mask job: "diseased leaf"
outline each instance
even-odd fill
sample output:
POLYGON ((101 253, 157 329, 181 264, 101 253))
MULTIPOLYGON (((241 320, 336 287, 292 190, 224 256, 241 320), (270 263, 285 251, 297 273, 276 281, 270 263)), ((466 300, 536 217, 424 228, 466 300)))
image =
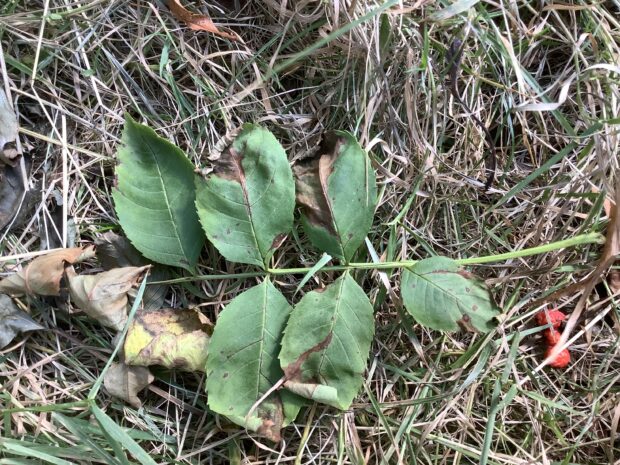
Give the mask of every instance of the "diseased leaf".
POLYGON ((153 382, 154 378, 148 368, 140 366, 129 366, 123 363, 112 363, 105 375, 103 380, 104 386, 110 395, 122 399, 131 405, 136 408, 140 408, 142 404, 137 394, 153 382))
POLYGON ((163 309, 157 312, 138 311, 128 330, 124 345, 125 363, 129 365, 138 365, 142 366, 159 365, 169 368, 177 368, 188 371, 204 371, 209 340, 208 331, 208 326, 204 324, 198 312, 191 310, 169 309, 163 309))
POLYGON ((46 329, 33 320, 30 315, 19 309, 14 303, 9 296, 0 293, 0 350, 8 345, 17 335, 29 331, 46 329))
POLYGON ((121 331, 127 322, 130 307, 128 301, 128 293, 138 280, 144 271, 148 269, 149 265, 141 267, 132 267, 118 268, 92 275, 77 275, 71 266, 67 268, 66 272, 71 299, 78 308, 105 326, 121 331))
POLYGON ((127 114, 122 140, 122 145, 117 154, 120 162, 116 169, 118 185, 113 194, 116 210, 121 226, 131 242, 145 257, 158 263, 182 267, 192 272, 204 243, 204 237, 195 208, 195 180, 194 167, 181 150, 173 144, 157 135, 153 130, 136 122, 127 114))
POLYGON ((282 294, 268 280, 260 284, 244 292, 231 301, 220 314, 215 326, 211 340, 207 360, 207 389, 209 407, 214 411, 224 415, 237 424, 257 432, 274 441, 280 441, 280 428, 294 420, 303 401, 290 392, 278 391, 273 393, 265 399, 250 413, 252 407, 283 375, 278 359, 282 332, 292 309, 282 294))
POLYGON ((0 153, 3 152, 4 147, 7 142, 15 141, 18 135, 18 125, 17 118, 10 104, 4 91, 0 88, 0 153))
POLYGON ((460 328, 469 331, 487 332, 494 328, 496 324, 495 318, 501 311, 494 302, 484 282, 462 268, 454 261, 446 257, 433 257, 421 261, 402 273, 401 291, 404 304, 407 310, 415 319, 419 323, 429 328, 442 331, 455 331, 460 328))
POLYGON ((197 208, 201 223, 209 239, 226 259, 235 262, 244 263, 265 267, 274 252, 292 228, 295 197, 292 173, 284 150, 269 131, 256 125, 246 125, 230 147, 215 164, 214 172, 204 180, 197 180, 197 208))
POLYGON ((232 40, 238 40, 238 35, 219 30, 208 16, 192 13, 180 4, 179 0, 168 0, 168 5, 173 15, 179 20, 186 23, 190 29, 209 32, 232 40))
POLYGON ((348 408, 360 389, 374 331, 373 308, 364 292, 351 276, 346 273, 324 289, 310 292, 304 296, 294 308, 285 330, 279 359, 286 378, 284 386, 291 391, 306 398, 337 407, 344 410, 348 408))
POLYGON ((21 294, 58 296, 60 292, 60 282, 63 276, 66 264, 74 264, 90 258, 94 257, 95 253, 92 247, 59 249, 58 250, 36 258, 18 272, 0 281, 0 293, 15 294, 21 295, 21 294))
POLYGON ((306 233, 314 245, 321 250, 346 262, 350 261, 366 236, 372 224, 377 194, 375 175, 367 155, 352 135, 342 131, 334 131, 326 134, 318 157, 294 167, 297 184, 297 201, 302 207, 301 223, 306 233))
MULTIPOLYGON (((110 230, 95 240, 97 257, 105 270, 131 266, 144 266, 150 264, 133 246, 127 238, 118 235, 110 230)), ((165 284, 152 285, 151 282, 163 281, 171 278, 170 270, 163 265, 154 264, 149 273, 149 285, 144 292, 142 300, 142 305, 145 310, 157 310, 162 308, 169 286, 165 284)))

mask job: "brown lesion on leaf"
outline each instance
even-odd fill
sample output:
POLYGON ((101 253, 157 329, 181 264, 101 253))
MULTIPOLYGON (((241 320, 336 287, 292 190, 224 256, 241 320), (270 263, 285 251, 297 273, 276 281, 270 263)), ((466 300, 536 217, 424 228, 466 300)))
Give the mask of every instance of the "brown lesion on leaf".
POLYGON ((459 320, 457 320, 457 324, 461 327, 462 330, 470 332, 477 332, 476 328, 475 328, 471 322, 471 318, 467 315, 465 315, 459 320))
POLYGON ((272 242, 271 247, 270 245, 270 250, 276 250, 284 243, 288 236, 286 233, 281 233, 276 236, 272 242))
POLYGON ((305 215, 310 223, 326 230, 333 235, 337 235, 330 200, 328 196, 328 180, 333 171, 333 166, 339 155, 341 147, 344 143, 343 138, 334 133, 327 133, 322 142, 318 155, 293 167, 296 183, 297 202, 301 205, 305 215))
POLYGON ((463 269, 459 269, 459 271, 457 271, 457 275, 458 274, 466 279, 477 280, 478 278, 473 274, 463 269))
POLYGON ((243 186, 245 183, 245 174, 242 165, 243 155, 231 146, 217 159, 213 161, 213 174, 220 178, 238 182, 243 186))
POLYGON ((292 363, 283 368, 285 379, 288 381, 302 382, 301 377, 302 366, 313 353, 316 353, 321 351, 328 347, 331 342, 334 333, 331 330, 324 339, 304 352, 292 363))
POLYGON ((261 425, 256 432, 272 441, 277 442, 281 441, 281 430, 283 426, 284 419, 282 402, 279 397, 275 396, 270 400, 274 408, 269 410, 265 409, 259 409, 258 415, 261 420, 261 425))

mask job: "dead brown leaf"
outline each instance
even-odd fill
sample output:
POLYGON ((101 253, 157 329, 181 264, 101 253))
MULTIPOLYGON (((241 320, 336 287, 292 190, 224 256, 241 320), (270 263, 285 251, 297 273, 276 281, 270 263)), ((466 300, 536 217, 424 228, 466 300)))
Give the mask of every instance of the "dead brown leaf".
POLYGON ((128 267, 118 268, 92 275, 77 275, 73 267, 68 267, 66 271, 71 298, 76 306, 103 325, 121 331, 127 322, 129 312, 128 293, 136 283, 144 271, 148 269, 150 265, 140 267, 128 267))
POLYGON ((104 386, 110 395, 121 399, 127 402, 135 408, 140 408, 142 404, 136 394, 153 382, 154 378, 148 368, 140 366, 129 366, 123 363, 113 363, 109 368, 105 375, 103 380, 104 386))
POLYGON ((138 311, 128 331, 124 345, 125 363, 142 366, 159 365, 169 368, 177 368, 188 371, 204 371, 205 367, 209 337, 208 332, 210 328, 202 322, 198 312, 193 310, 171 309, 150 312, 138 311))
POLYGON ((94 257, 95 253, 92 246, 62 249, 36 258, 18 272, 0 281, 0 293, 13 294, 21 294, 58 296, 60 292, 60 282, 63 276, 66 264, 72 264, 80 262, 89 258, 94 257))
POLYGON ((236 34, 223 31, 217 28, 210 18, 208 16, 197 14, 191 12, 181 5, 179 0, 168 0, 168 6, 172 14, 180 21, 184 22, 190 29, 209 32, 232 40, 238 40, 239 38, 236 34))

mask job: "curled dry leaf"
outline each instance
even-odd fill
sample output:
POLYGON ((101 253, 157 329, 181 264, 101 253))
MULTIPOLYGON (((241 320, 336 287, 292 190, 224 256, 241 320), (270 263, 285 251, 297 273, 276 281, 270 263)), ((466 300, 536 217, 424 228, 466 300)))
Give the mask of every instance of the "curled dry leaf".
POLYGON ((204 371, 207 355, 207 350, 209 341, 208 326, 203 323, 198 313, 193 310, 163 309, 157 312, 151 312, 139 311, 129 328, 124 346, 125 363, 142 366, 159 365, 169 368, 177 368, 188 371, 204 371))
POLYGON ((63 276, 66 264, 75 264, 95 256, 93 246, 62 249, 36 258, 17 273, 6 278, 0 281, 0 293, 15 294, 21 295, 21 294, 58 296, 60 292, 60 282, 63 276))
POLYGON ((208 16, 192 13, 180 4, 179 0, 168 0, 168 5, 173 15, 180 21, 184 22, 190 29, 209 32, 232 40, 238 40, 238 35, 219 30, 208 16))
POLYGON ((119 331, 123 329, 127 321, 129 309, 128 293, 138 280, 142 273, 151 266, 147 265, 142 267, 132 267, 118 268, 92 275, 78 276, 72 267, 66 269, 70 294, 75 305, 80 309, 103 325, 119 331))
POLYGON ((125 401, 137 409, 143 405, 137 395, 138 393, 153 382, 154 378, 148 368, 140 366, 129 366, 123 363, 113 363, 109 368, 104 377, 103 383, 109 394, 125 401))
POLYGON ((17 335, 17 334, 35 330, 45 329, 32 319, 29 315, 18 308, 8 295, 0 294, 0 349, 8 345, 17 335))

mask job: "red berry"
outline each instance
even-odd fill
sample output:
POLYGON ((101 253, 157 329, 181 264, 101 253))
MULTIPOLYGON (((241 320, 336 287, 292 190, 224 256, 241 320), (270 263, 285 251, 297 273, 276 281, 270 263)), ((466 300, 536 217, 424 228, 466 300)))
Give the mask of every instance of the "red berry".
MULTIPOLYGON (((564 349, 558 353, 554 358, 549 361, 548 366, 555 368, 566 368, 570 362, 571 358, 568 349, 564 349)), ((553 350, 554 346, 549 346, 545 352, 545 358, 548 358, 551 354, 553 350)))
POLYGON ((561 334, 560 332, 552 328, 548 328, 543 331, 543 336, 545 339, 547 347, 548 346, 554 345, 560 340, 561 334))
POLYGON ((558 329, 561 325, 562 322, 566 319, 566 315, 562 312, 556 309, 552 309, 547 311, 545 310, 541 311, 535 316, 536 322, 540 326, 548 324, 552 324, 554 329, 558 329))

